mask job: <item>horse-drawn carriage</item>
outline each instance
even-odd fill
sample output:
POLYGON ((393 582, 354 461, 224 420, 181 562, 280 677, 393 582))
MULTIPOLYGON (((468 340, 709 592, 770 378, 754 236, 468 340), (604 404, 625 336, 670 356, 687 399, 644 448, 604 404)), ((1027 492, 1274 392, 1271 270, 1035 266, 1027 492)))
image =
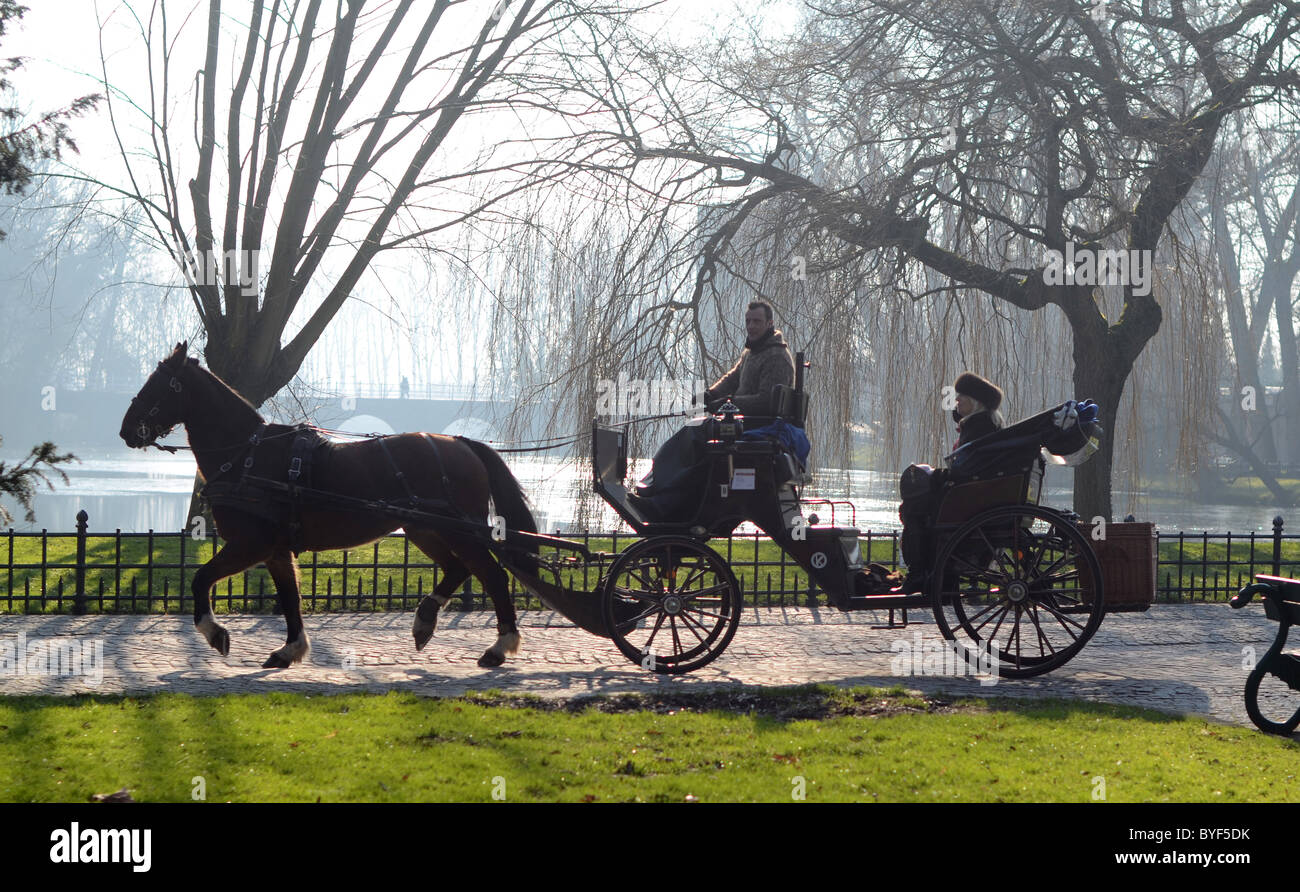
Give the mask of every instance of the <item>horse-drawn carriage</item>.
MULTIPOLYGON (((519 643, 503 565, 533 594, 589 632, 610 638, 627 658, 653 672, 681 674, 718 658, 736 633, 745 599, 736 574, 708 542, 752 522, 799 564, 839 610, 886 610, 891 617, 919 607, 932 610, 940 631, 973 663, 1008 677, 1032 676, 1061 666, 1082 648, 1102 622, 1104 598, 1101 566, 1073 514, 1038 505, 1046 454, 1080 454, 1095 432, 1069 415, 1072 403, 1033 417, 964 446, 950 458, 950 472, 933 518, 933 562, 926 591, 910 594, 876 593, 871 569, 862 565, 858 530, 804 516, 800 490, 808 479, 799 458, 778 438, 748 436, 730 411, 707 420, 707 477, 693 512, 672 520, 650 519, 627 497, 627 427, 594 423, 591 436, 595 491, 642 537, 618 555, 597 555, 571 540, 538 534, 517 483, 496 452, 473 440, 409 433, 343 445, 315 443, 299 429, 267 424, 235 393, 187 356, 182 343, 146 383, 123 419, 122 436, 129 446, 148 447, 178 424, 186 425, 225 546, 194 578, 195 623, 211 645, 225 655, 231 640, 213 618, 208 590, 220 579, 263 561, 274 577, 289 639, 265 664, 284 667, 303 658, 308 646, 300 615, 295 555, 301 550, 352 547, 399 527, 445 571, 443 581, 418 606, 413 631, 419 648, 432 636, 439 611, 470 572, 480 578, 497 611, 499 638, 479 664, 498 666, 519 643), (608 565, 594 591, 577 590, 564 583, 575 567, 594 561, 608 565), (487 523, 489 499, 505 523, 487 523)), ((797 386, 779 391, 772 422, 802 427, 808 407, 801 374, 797 386)))
MULTIPOLYGON (((593 464, 596 490, 642 538, 616 559, 598 590, 608 634, 627 657, 659 672, 685 672, 703 665, 720 654, 734 635, 744 598, 726 562, 706 544, 709 539, 728 535, 743 522, 753 523, 807 572, 839 611, 887 610, 892 624, 896 613, 922 607, 932 610, 939 629, 972 662, 1009 677, 1031 676, 1057 668, 1079 651, 1096 630, 1104 614, 1103 580, 1098 560, 1074 515, 1037 504, 1045 466, 1044 447, 1066 456, 1090 451, 1095 429, 1076 423, 1063 430, 1059 423, 1071 407, 1067 403, 973 442, 955 453, 931 525, 933 563, 926 591, 910 594, 878 593, 874 574, 863 564, 858 528, 819 524, 815 514, 805 518, 799 491, 808 478, 794 453, 775 437, 743 438, 728 415, 715 418, 706 448, 708 477, 692 515, 669 521, 648 519, 627 498, 626 433, 622 427, 596 424, 593 430, 593 464)), ((773 420, 802 427, 808 401, 800 388, 778 396, 778 414, 755 422, 766 429, 773 420)))

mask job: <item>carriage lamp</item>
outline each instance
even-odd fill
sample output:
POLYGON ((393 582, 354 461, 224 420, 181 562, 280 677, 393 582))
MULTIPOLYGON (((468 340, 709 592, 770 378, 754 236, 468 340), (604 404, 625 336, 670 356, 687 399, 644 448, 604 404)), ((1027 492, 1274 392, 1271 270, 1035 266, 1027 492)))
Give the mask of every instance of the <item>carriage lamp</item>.
POLYGON ((744 431, 743 424, 744 417, 737 406, 728 399, 718 410, 713 422, 711 439, 724 442, 731 443, 740 438, 744 431))

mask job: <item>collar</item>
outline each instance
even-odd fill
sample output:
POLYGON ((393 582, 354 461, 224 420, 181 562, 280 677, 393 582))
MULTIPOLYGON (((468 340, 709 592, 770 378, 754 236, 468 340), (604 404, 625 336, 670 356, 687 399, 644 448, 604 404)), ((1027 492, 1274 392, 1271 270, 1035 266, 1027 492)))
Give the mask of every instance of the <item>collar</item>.
POLYGON ((779 334, 774 327, 770 327, 763 335, 756 339, 746 341, 745 347, 752 352, 757 352, 767 347, 779 342, 779 334))

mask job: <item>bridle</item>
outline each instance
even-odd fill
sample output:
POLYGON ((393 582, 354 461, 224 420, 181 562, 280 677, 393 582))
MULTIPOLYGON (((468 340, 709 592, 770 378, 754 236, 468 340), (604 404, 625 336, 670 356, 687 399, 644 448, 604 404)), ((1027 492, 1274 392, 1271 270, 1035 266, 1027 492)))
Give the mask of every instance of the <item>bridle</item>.
MULTIPOLYGON (((183 392, 183 383, 174 373, 167 384, 166 389, 149 410, 142 414, 136 428, 142 442, 141 448, 146 449, 150 446, 173 453, 177 451, 177 447, 161 445, 156 442, 159 438, 167 437, 181 421, 180 417, 167 428, 147 423, 146 419, 155 417, 161 411, 164 401, 172 398, 172 393, 179 394, 183 392)), ((143 399, 145 391, 153 384, 148 384, 131 400, 131 408, 143 399)), ((166 364, 159 362, 158 370, 163 371, 166 364)), ((161 383, 162 379, 158 377, 158 382, 161 383)))

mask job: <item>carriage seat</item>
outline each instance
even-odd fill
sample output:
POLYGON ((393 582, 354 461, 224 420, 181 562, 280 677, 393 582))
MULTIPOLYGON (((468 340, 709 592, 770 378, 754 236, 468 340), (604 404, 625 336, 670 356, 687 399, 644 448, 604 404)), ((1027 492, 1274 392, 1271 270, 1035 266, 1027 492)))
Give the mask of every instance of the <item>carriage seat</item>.
POLYGON ((943 486, 943 495, 936 509, 935 521, 940 524, 961 523, 983 510, 1006 505, 1036 504, 1040 497, 1043 477, 1048 459, 1069 465, 1084 460, 1096 450, 1100 429, 1090 417, 1063 429, 1059 423, 1063 413, 1072 411, 1081 404, 1070 401, 965 444, 944 459, 949 472, 943 486))
MULTIPOLYGON (((733 440, 712 439, 699 446, 708 460, 696 466, 710 465, 710 476, 730 480, 737 466, 743 470, 737 482, 741 486, 750 479, 767 481, 760 489, 765 491, 774 485, 773 498, 793 486, 801 486, 812 480, 805 466, 811 448, 803 430, 808 408, 808 395, 800 388, 778 385, 772 393, 771 415, 744 417, 744 432, 733 440), (756 474, 757 462, 763 465, 762 474, 756 474), (753 478, 746 475, 744 468, 756 469, 748 472, 753 478)), ((627 434, 623 427, 608 426, 593 422, 593 470, 596 491, 630 524, 639 529, 650 523, 686 521, 677 510, 665 512, 663 506, 645 498, 641 494, 630 491, 626 483, 627 465, 627 434)))
POLYGON ((767 426, 778 420, 802 430, 805 426, 809 405, 809 397, 806 391, 799 390, 787 385, 776 385, 772 397, 771 405, 767 414, 757 415, 744 415, 746 429, 754 429, 767 426))
POLYGON ((756 419, 746 416, 744 433, 734 441, 709 441, 705 446, 705 452, 714 456, 771 456, 775 466, 775 480, 780 485, 790 482, 800 487, 811 480, 806 465, 810 452, 810 445, 803 429, 792 424, 785 418, 756 419))
POLYGON ((745 432, 740 442, 747 444, 744 448, 753 449, 748 444, 765 442, 773 444, 772 452, 777 456, 777 479, 779 483, 791 482, 797 486, 805 485, 813 479, 807 470, 807 461, 810 451, 810 445, 804 429, 809 405, 809 398, 807 392, 785 385, 776 385, 773 395, 771 416, 745 416, 745 432))

